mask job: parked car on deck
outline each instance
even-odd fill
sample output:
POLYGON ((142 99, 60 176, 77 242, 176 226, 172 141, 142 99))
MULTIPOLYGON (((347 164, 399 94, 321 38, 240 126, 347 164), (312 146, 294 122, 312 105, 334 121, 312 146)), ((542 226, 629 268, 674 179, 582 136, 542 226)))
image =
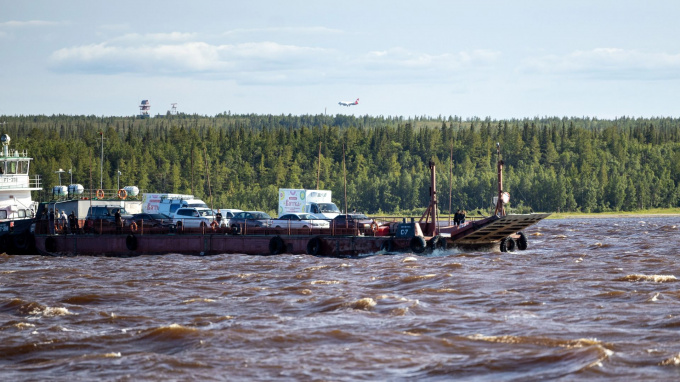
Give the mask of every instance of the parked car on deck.
POLYGON ((125 226, 126 224, 126 220, 132 216, 122 207, 118 205, 112 206, 93 206, 89 207, 87 215, 85 219, 84 228, 85 232, 91 232, 94 228, 99 229, 101 226, 104 230, 115 226, 115 214, 117 210, 120 210, 121 217, 125 226))
POLYGON ((342 214, 337 216, 332 220, 332 224, 334 228, 338 229, 342 229, 347 228, 353 229, 357 228, 361 230, 377 230, 377 224, 375 220, 370 218, 364 214, 360 213, 352 213, 348 214, 342 214))
POLYGON ((137 225, 140 229, 143 223, 144 228, 158 228, 156 227, 170 228, 174 227, 173 219, 168 216, 164 214, 146 213, 140 213, 138 214, 134 214, 129 218, 127 220, 127 224, 130 225, 134 222, 137 225))
POLYGON ((249 227, 271 227, 271 217, 267 213, 259 211, 246 211, 237 213, 230 220, 230 225, 232 228, 241 229, 246 226, 249 227))
POLYGON ((181 227, 188 228, 209 227, 215 219, 213 211, 209 208, 203 207, 184 207, 176 210, 176 211, 173 217, 173 221, 178 229, 181 227))
POLYGON ((307 213, 291 213, 289 214, 285 214, 271 221, 271 226, 277 228, 329 228, 330 224, 328 220, 317 219, 313 214, 307 213))
POLYGON ((243 212, 243 211, 239 209, 219 209, 215 211, 218 212, 222 214, 222 219, 221 226, 224 227, 228 227, 231 225, 229 224, 231 217, 232 219, 236 213, 243 212))

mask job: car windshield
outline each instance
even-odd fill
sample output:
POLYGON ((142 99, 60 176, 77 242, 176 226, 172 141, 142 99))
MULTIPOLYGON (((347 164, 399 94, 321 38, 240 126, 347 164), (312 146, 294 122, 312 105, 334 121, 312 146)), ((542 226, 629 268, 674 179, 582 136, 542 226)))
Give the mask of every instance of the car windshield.
POLYGON ((315 219, 315 217, 313 215, 309 214, 300 214, 298 215, 300 219, 304 219, 308 220, 315 219))
POLYGON ((169 219, 169 217, 163 214, 150 214, 147 216, 151 219, 161 220, 165 220, 169 219))
POLYGON ((323 213, 329 212, 332 213, 340 213, 340 212, 336 205, 332 203, 318 203, 319 211, 323 213))
POLYGON ((351 215, 354 219, 358 220, 359 219, 370 219, 364 214, 353 214, 351 215))
POLYGON ((271 217, 267 214, 263 212, 253 212, 251 213, 254 219, 259 219, 257 220, 264 219, 271 219, 271 217))
POLYGON ((212 211, 209 209, 197 209, 197 211, 199 214, 199 216, 212 216, 212 211))

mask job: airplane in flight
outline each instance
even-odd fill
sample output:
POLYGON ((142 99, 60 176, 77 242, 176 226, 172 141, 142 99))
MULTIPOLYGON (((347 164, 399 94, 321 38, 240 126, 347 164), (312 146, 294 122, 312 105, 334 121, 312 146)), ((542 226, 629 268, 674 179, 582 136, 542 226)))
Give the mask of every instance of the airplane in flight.
POLYGON ((342 106, 347 106, 347 107, 355 105, 358 105, 359 98, 357 98, 356 101, 352 102, 349 101, 347 102, 340 101, 338 104, 342 106))

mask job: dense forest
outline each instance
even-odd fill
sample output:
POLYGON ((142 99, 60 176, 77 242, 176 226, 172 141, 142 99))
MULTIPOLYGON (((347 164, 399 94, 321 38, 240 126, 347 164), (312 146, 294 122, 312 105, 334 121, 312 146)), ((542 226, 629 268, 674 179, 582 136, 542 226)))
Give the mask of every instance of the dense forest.
MULTIPOLYGON (((343 176, 345 167, 348 209, 370 213, 416 214, 427 206, 429 195, 429 161, 436 162, 440 211, 448 213, 450 197, 453 208, 488 213, 496 187, 496 142, 500 143, 502 159, 505 163, 504 189, 511 194, 510 209, 519 212, 542 211, 574 211, 591 212, 631 210, 680 206, 680 119, 668 118, 599 120, 591 118, 534 118, 517 120, 463 119, 459 117, 368 117, 309 115, 235 115, 223 113, 212 117, 185 114, 158 116, 153 118, 76 116, 0 116, 2 132, 11 136, 13 149, 27 150, 34 159, 30 173, 41 175, 44 192, 33 196, 38 200, 51 198, 51 187, 59 183, 57 169, 73 170, 73 182, 94 189, 99 188, 101 151, 103 138, 103 189, 116 189, 120 178, 120 186, 135 185, 145 192, 165 192, 193 194, 213 204, 214 208, 235 208, 276 212, 278 188, 317 188, 326 189, 332 190, 334 202, 343 210, 345 194, 343 176)), ((61 179, 63 184, 70 182, 67 175, 61 179)))

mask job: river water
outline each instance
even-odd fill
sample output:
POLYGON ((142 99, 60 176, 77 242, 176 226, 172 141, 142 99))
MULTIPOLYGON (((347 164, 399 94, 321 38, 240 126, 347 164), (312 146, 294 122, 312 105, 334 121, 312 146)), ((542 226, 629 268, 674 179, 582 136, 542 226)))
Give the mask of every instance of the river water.
POLYGON ((680 246, 679 217, 546 220, 527 230, 529 250, 510 253, 446 251, 418 257, 412 254, 373 255, 355 259, 323 258, 300 255, 261 256, 231 255, 195 257, 176 254, 130 258, 80 257, 0 256, 0 379, 9 381, 174 380, 320 380, 343 381, 366 380, 586 380, 601 379, 663 381, 680 379, 680 267, 677 260, 680 246))

